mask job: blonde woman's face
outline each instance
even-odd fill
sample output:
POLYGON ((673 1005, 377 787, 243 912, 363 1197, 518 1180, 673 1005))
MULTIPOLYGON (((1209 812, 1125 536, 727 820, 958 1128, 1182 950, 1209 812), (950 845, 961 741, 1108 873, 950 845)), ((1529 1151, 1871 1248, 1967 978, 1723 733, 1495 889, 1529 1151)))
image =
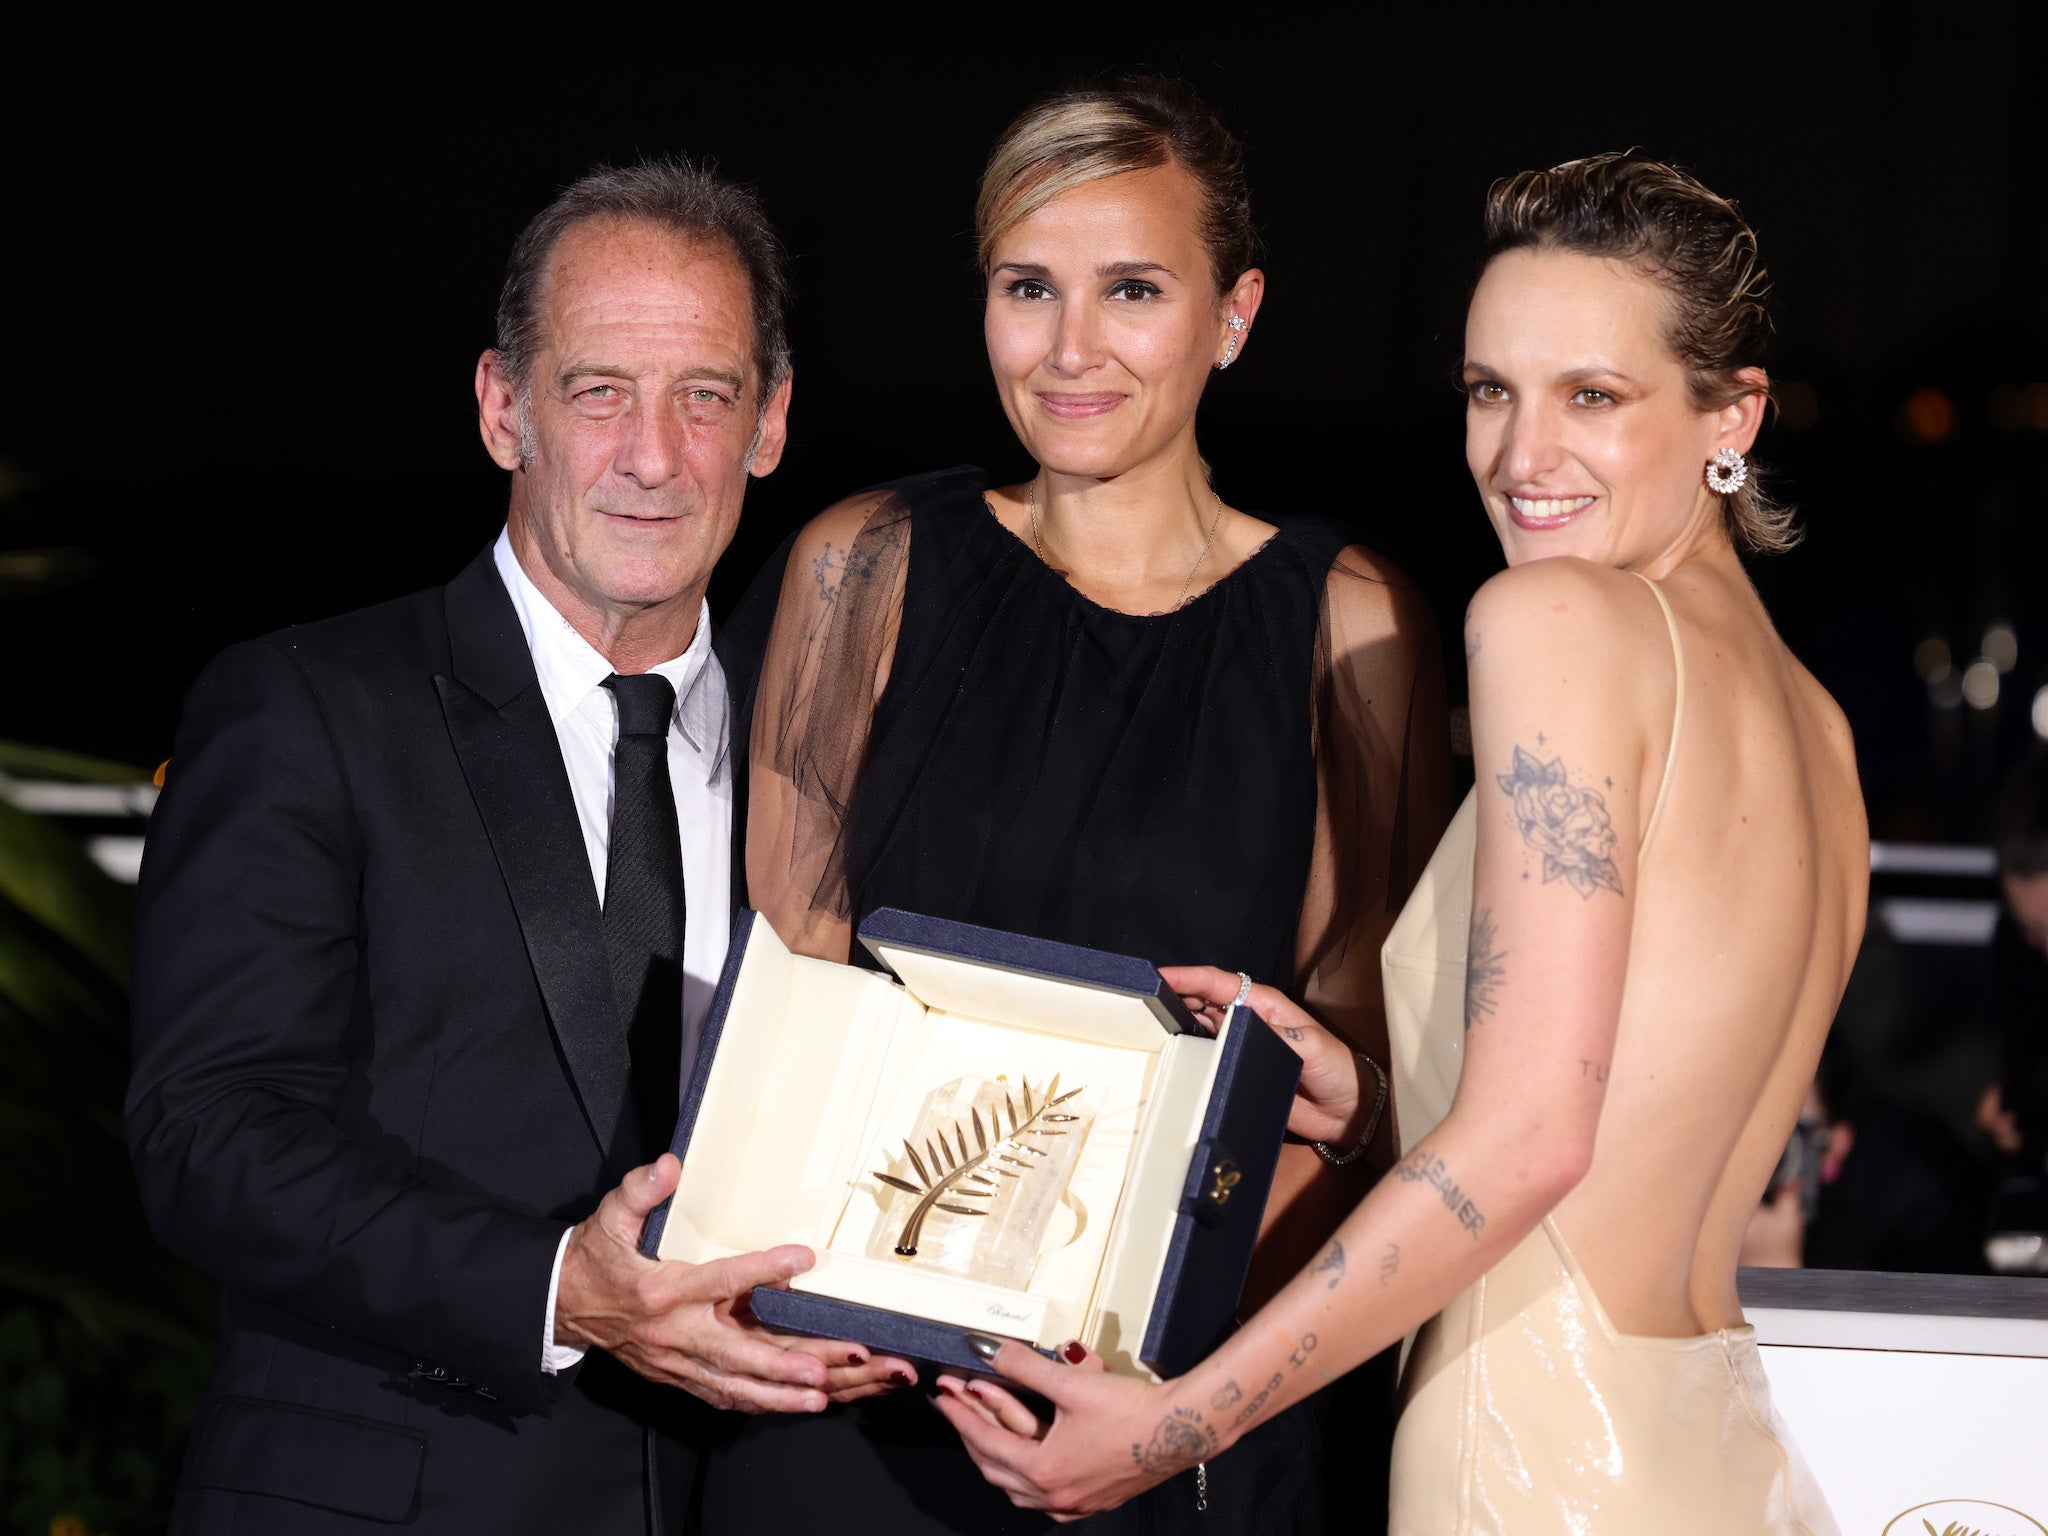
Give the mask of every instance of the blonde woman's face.
POLYGON ((1208 373, 1228 349, 1230 306, 1217 295, 1201 228, 1199 184, 1176 164, 1096 180, 1064 193, 1013 227, 992 249, 985 304, 985 337, 994 378, 1012 425, 1036 461, 1057 473, 1107 478, 1151 459, 1191 430, 1208 373))
MULTIPOLYGON (((1636 567, 1653 561, 1705 517, 1719 518, 1718 502, 1704 487, 1705 466, 1728 437, 1729 412, 1695 410, 1688 397, 1685 370, 1662 338, 1668 297, 1654 280, 1617 261, 1569 252, 1517 250, 1496 257, 1482 274, 1467 317, 1465 374, 1468 466, 1510 564, 1569 554, 1613 566, 1636 567)), ((1735 446, 1747 450, 1754 427, 1735 446)))

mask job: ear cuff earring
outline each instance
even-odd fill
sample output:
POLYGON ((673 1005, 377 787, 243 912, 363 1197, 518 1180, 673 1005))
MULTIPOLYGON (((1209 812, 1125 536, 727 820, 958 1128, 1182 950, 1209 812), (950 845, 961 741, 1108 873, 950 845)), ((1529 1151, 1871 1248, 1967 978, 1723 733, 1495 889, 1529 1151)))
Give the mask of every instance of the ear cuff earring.
POLYGON ((1717 494, 1726 495, 1736 493, 1746 482, 1749 471, 1744 456, 1735 449, 1723 447, 1706 467, 1705 478, 1708 488, 1717 494))
POLYGON ((1219 370, 1228 368, 1234 359, 1247 324, 1244 316, 1232 314, 1228 323, 1232 334, 1224 356, 1217 366, 1219 370))

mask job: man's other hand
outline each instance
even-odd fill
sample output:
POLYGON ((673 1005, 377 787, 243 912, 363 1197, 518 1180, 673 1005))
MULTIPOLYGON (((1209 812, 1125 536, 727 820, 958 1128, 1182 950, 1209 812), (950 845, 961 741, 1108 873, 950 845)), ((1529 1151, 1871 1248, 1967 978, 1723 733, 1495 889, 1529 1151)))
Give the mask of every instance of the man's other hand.
POLYGON ((779 1345, 752 1323, 745 1301, 754 1286, 783 1283, 815 1262, 811 1250, 794 1244, 697 1265, 645 1258, 638 1247, 646 1217, 675 1190, 682 1167, 667 1153, 651 1165, 634 1169, 571 1234, 565 1249, 558 1283, 554 1338, 560 1344, 604 1349, 638 1374, 682 1388, 715 1407, 753 1413, 821 1411, 827 1404, 828 1365, 812 1354, 779 1345))

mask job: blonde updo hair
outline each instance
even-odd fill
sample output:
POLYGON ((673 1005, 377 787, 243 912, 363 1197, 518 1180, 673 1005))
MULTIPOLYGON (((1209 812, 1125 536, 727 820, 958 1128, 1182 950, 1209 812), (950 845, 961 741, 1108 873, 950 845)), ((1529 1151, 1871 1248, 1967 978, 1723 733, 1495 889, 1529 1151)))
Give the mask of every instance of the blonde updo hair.
POLYGON ((1055 92, 1030 105, 998 138, 982 178, 975 212, 979 262, 986 275, 994 248, 1011 229, 1065 192, 1099 179, 1174 163, 1186 170, 1200 187, 1202 233, 1218 295, 1225 294, 1254 263, 1256 248, 1241 148, 1199 96, 1183 82, 1157 75, 1133 75, 1055 92))
MULTIPOLYGON (((1632 152, 1589 157, 1503 179, 1491 187, 1486 204, 1484 263, 1513 249, 1554 249, 1627 261, 1657 281, 1671 298, 1665 341, 1687 372, 1690 401, 1697 411, 1720 410, 1754 391, 1736 373, 1764 363, 1772 325, 1767 306, 1770 284, 1753 231, 1735 206, 1683 171, 1632 152)), ((1765 496, 1754 461, 1745 484, 1722 499, 1730 535, 1741 546, 1756 552, 1782 552, 1799 542, 1792 509, 1765 496)))

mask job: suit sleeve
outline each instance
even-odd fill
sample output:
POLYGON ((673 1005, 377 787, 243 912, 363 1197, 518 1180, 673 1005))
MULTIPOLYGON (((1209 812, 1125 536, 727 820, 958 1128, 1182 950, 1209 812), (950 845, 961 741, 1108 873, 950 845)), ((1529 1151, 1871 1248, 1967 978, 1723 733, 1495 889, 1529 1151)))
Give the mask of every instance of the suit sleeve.
POLYGON ((403 1144, 362 1140, 342 1127, 343 1097, 361 1086, 351 1068, 374 1028, 363 976, 359 908, 363 852, 340 755, 307 676, 278 643, 263 641, 232 648, 206 669, 191 695, 151 830, 139 884, 134 975, 134 1067, 127 1107, 131 1154, 150 1223, 165 1246, 233 1289, 488 1389, 514 1408, 540 1407, 548 1397, 538 1350, 552 1266, 565 1226, 420 1177, 403 1144))

